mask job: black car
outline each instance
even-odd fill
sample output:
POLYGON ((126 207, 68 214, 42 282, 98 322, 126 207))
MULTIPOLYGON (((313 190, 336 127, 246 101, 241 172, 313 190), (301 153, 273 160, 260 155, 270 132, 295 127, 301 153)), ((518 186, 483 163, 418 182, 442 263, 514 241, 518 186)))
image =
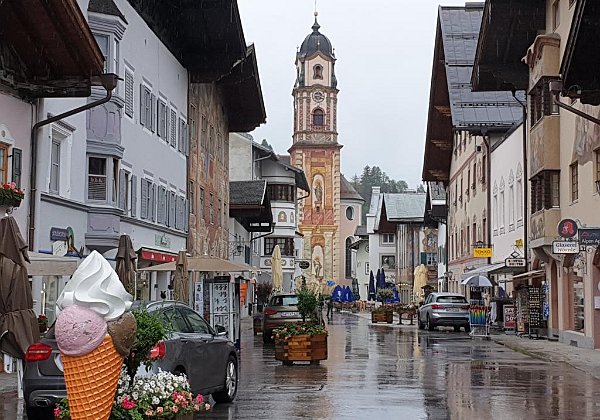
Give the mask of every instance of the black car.
MULTIPOLYGON (((224 336, 224 332, 217 333, 205 320, 202 316, 184 304, 170 301, 148 303, 146 310, 159 313, 171 332, 165 342, 158 347, 163 357, 153 363, 152 371, 162 370, 178 374, 183 372, 188 377, 192 393, 205 395, 211 394, 216 402, 232 402, 236 396, 238 384, 238 353, 233 343, 224 336)), ((29 347, 25 360, 25 369, 23 381, 24 397, 28 419, 54 418, 53 413, 54 404, 66 396, 66 388, 63 375, 63 367, 52 327, 39 342, 29 347)))

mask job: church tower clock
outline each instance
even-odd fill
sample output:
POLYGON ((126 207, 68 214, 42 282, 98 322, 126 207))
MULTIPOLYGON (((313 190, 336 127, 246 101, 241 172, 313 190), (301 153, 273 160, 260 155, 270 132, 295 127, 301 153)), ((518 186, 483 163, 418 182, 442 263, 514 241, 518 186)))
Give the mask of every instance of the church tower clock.
POLYGON ((319 31, 320 27, 315 11, 315 21, 312 27, 312 31, 305 39, 297 52, 295 65, 297 74, 295 85, 292 92, 294 104, 294 124, 293 143, 289 151, 292 164, 304 170, 311 189, 311 195, 299 202, 299 230, 304 236, 304 248, 302 258, 311 261, 310 278, 322 281, 333 280, 337 282, 340 278, 339 268, 342 256, 340 249, 340 153, 342 146, 338 143, 337 122, 337 82, 334 69, 336 60, 333 47, 329 39, 319 31))

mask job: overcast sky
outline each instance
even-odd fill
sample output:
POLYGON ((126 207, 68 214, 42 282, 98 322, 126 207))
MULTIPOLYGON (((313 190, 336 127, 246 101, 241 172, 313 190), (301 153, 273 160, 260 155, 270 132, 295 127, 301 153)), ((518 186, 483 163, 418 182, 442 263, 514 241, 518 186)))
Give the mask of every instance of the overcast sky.
MULTIPOLYGON (((349 179, 356 174, 360 174, 365 165, 378 166, 393 179, 406 181, 414 189, 421 181, 423 154, 438 5, 464 5, 464 1, 448 0, 318 0, 320 32, 327 36, 335 49, 338 86, 338 140, 343 146, 341 157, 343 174, 349 179)), ((293 126, 293 106, 291 94, 296 75, 294 66, 296 49, 310 32, 314 21, 314 0, 237 0, 247 43, 255 43, 262 89, 268 121, 251 133, 259 143, 265 137, 279 155, 286 153, 292 142, 293 126)))

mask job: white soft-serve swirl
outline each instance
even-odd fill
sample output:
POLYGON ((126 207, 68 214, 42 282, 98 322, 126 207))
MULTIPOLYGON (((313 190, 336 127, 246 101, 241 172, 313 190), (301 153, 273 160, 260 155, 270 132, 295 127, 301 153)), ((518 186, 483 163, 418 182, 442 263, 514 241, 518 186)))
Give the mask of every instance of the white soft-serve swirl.
POLYGON ((57 301, 57 305, 61 310, 72 305, 78 305, 92 310, 99 314, 107 321, 115 320, 131 307, 133 300, 132 296, 126 291, 117 274, 104 257, 94 250, 80 265, 66 285, 57 301))

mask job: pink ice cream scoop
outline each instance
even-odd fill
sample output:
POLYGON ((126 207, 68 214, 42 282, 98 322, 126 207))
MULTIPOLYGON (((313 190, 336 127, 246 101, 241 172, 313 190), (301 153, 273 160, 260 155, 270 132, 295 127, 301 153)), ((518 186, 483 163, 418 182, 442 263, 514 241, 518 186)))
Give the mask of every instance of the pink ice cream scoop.
POLYGON ((102 316, 94 311, 78 305, 70 305, 60 312, 55 325, 55 337, 60 351, 66 355, 77 356, 88 354, 97 348, 103 340, 107 332, 107 323, 102 316))

